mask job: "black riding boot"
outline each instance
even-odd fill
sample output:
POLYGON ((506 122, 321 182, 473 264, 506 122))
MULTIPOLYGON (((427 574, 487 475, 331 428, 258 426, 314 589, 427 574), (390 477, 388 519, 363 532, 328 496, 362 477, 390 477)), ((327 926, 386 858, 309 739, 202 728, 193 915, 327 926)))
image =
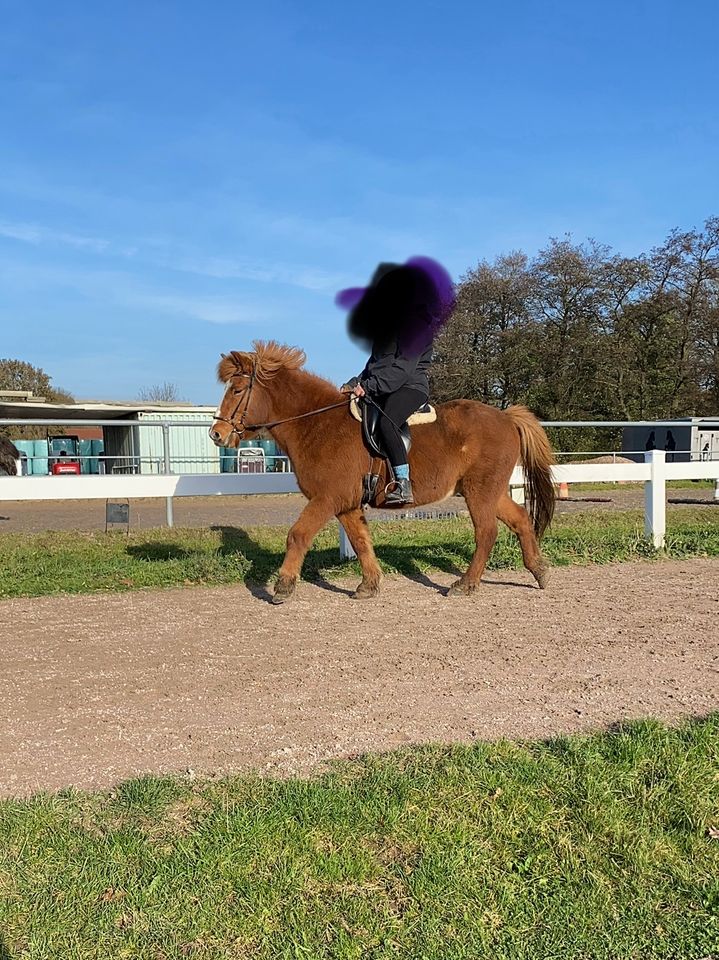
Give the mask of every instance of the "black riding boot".
POLYGON ((390 490, 385 497, 385 504, 390 506, 395 505, 408 505, 414 503, 413 495, 410 478, 397 478, 393 483, 390 490))

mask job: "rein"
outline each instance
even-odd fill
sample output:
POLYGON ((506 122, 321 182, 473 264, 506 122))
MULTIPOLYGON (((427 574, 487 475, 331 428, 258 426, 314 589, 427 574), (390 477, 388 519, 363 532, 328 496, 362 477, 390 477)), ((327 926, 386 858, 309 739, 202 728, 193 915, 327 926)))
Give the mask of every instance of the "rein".
POLYGON ((297 415, 266 423, 250 425, 251 424, 241 424, 243 430, 250 430, 267 429, 285 423, 316 415, 334 409, 347 405, 349 401, 345 400, 297 415))
POLYGON ((312 416, 348 405, 349 399, 335 403, 303 413, 274 421, 256 424, 245 424, 244 419, 248 409, 252 390, 255 383, 256 371, 253 366, 252 374, 240 374, 249 378, 250 382, 246 390, 242 393, 232 414, 227 418, 216 416, 215 420, 229 424, 232 428, 232 432, 242 439, 247 431, 255 431, 263 429, 269 429, 279 425, 312 416), (235 416, 245 400, 243 409, 239 419, 239 429, 235 422, 235 416))

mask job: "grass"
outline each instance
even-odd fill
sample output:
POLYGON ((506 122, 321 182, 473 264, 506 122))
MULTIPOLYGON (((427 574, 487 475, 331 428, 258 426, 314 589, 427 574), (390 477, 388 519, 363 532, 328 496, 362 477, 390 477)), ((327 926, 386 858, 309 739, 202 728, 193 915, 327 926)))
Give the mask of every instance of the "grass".
MULTIPOLYGON (((570 491, 593 492, 600 492, 609 497, 614 490, 643 490, 644 484, 640 482, 636 483, 623 481, 616 484, 600 483, 574 483, 570 485, 570 491)), ((688 497, 700 490, 715 489, 715 480, 696 480, 692 481, 682 480, 671 480, 666 482, 666 487, 671 490, 682 490, 688 497)))
POLYGON ((94 960, 179 960, 183 958, 261 958, 461 960, 549 960, 698 960, 719 950, 719 716, 669 728, 648 720, 609 733, 524 744, 501 743, 423 748, 347 762, 312 780, 273 781, 247 777, 210 781, 147 778, 124 783, 112 793, 82 794, 71 791, 0 803, 0 919, 6 958, 94 960))
MULTIPOLYGON (((286 528, 263 527, 244 531, 236 528, 222 527, 206 529, 166 529, 135 531, 131 535, 69 532, 0 535, 0 598, 203 584, 229 584, 248 579, 266 583, 278 570, 284 553, 286 528)), ((572 514, 558 517, 542 546, 552 565, 583 564, 667 557, 719 556, 719 513, 712 508, 670 511, 666 549, 658 555, 643 538, 643 520, 639 513, 606 514, 592 513, 572 514)), ((468 519, 374 522, 371 527, 378 557, 385 572, 413 576, 435 569, 453 573, 466 567, 473 551, 472 527, 468 519)), ((321 532, 305 562, 304 575, 306 579, 359 576, 359 566, 339 561, 336 525, 321 532)), ((517 540, 503 528, 489 560, 489 569, 514 569, 522 566, 517 540)))

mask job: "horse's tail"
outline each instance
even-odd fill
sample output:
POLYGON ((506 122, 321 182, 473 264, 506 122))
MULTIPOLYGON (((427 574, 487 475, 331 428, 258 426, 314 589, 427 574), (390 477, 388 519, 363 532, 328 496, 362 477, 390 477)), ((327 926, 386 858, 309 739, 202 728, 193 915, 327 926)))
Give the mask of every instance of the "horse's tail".
POLYGON ((505 411, 512 421, 519 434, 521 449, 521 462, 525 472, 528 500, 528 509, 537 535, 540 539, 552 520, 555 507, 555 493, 551 473, 551 466, 555 461, 548 437, 538 420, 526 407, 519 405, 510 407, 505 411))

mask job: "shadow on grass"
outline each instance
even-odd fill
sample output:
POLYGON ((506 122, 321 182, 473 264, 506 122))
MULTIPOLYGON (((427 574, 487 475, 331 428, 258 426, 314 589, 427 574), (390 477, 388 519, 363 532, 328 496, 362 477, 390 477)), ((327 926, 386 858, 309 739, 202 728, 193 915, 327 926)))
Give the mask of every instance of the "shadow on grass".
POLYGON ((193 556, 196 552, 176 545, 172 543, 154 542, 143 543, 145 544, 133 545, 128 545, 125 553, 142 560, 149 561, 162 562, 170 560, 184 560, 193 556))
MULTIPOLYGON (((385 567, 434 589, 445 590, 430 579, 425 572, 429 567, 460 576, 462 572, 457 562, 457 546, 451 543, 435 544, 379 545, 375 547, 376 556, 385 567)), ((265 584, 278 570, 284 557, 284 552, 268 549, 257 542, 245 531, 237 527, 218 526, 211 528, 221 534, 220 553, 225 554, 241 553, 251 564, 246 579, 265 584)), ((339 547, 323 548, 312 547, 306 556, 303 566, 303 578, 328 591, 350 596, 353 591, 342 587, 327 579, 325 574, 359 573, 357 560, 351 564, 339 559, 339 547)), ((472 556, 468 553, 466 559, 467 564, 472 556)))
POLYGON ((685 505, 719 507, 719 500, 718 500, 683 498, 669 498, 667 502, 672 505, 685 505))
MULTIPOLYGON (((445 585, 436 583, 426 571, 430 569, 460 577, 471 558, 471 548, 464 549, 454 542, 416 544, 379 544, 375 549, 378 558, 387 572, 397 573, 438 592, 445 592, 445 585)), ((266 586, 276 574, 283 561, 284 548, 269 547, 255 539, 245 529, 229 526, 214 526, 210 529, 220 534, 220 542, 216 552, 218 559, 241 556, 246 562, 243 578, 250 592, 259 599, 270 600, 272 596, 266 586)), ((349 563, 340 559, 338 547, 311 547, 303 566, 303 578, 329 592, 351 596, 353 590, 333 582, 334 576, 346 575, 351 578, 360 575, 357 562, 349 563)), ((206 555, 201 551, 186 548, 171 542, 155 541, 147 543, 127 545, 127 554, 147 562, 160 563, 176 560, 190 562, 206 555)))
POLYGON ((11 955, 8 950, 5 944, 4 940, 0 935, 0 960, 11 960, 11 955))

